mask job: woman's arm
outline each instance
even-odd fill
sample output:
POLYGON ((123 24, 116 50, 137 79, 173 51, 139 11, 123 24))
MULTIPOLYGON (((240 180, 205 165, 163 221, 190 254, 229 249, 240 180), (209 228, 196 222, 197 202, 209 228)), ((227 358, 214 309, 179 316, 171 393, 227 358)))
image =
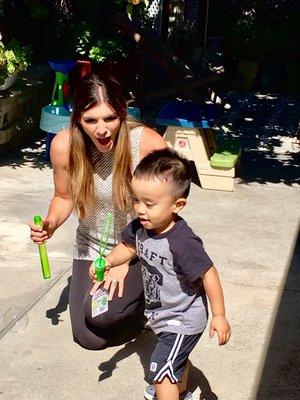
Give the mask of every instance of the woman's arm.
POLYGON ((52 221, 56 229, 65 222, 65 220, 69 217, 73 210, 72 200, 69 191, 69 175, 68 171, 69 159, 69 130, 65 130, 58 133, 51 143, 51 153, 50 153, 53 170, 53 175, 55 192, 50 204, 47 216, 48 219, 52 221))
POLYGON ((148 127, 145 127, 140 141, 140 147, 139 152, 140 156, 140 160, 142 159, 153 150, 163 149, 167 147, 167 145, 165 141, 161 135, 155 131, 148 127))
POLYGON ((53 169, 54 189, 54 195, 50 203, 47 216, 43 221, 43 229, 35 225, 31 222, 29 225, 31 228, 31 239, 38 244, 43 243, 51 237, 56 229, 69 217, 72 212, 73 208, 69 190, 68 158, 69 146, 69 130, 64 130, 56 135, 51 144, 51 161, 53 169))

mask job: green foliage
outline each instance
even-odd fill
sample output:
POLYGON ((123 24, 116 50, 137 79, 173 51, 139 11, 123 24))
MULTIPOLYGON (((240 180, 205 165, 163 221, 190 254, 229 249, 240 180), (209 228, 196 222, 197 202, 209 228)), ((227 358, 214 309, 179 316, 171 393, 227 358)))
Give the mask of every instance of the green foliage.
POLYGON ((27 48, 21 46, 17 40, 13 39, 9 43, 6 47, 2 41, 0 41, 0 85, 2 85, 7 78, 12 75, 20 71, 24 71, 28 67, 31 54, 31 50, 28 46, 27 48))
POLYGON ((73 57, 81 59, 88 59, 94 62, 99 63, 108 59, 111 60, 115 60, 126 57, 131 51, 133 47, 133 43, 131 43, 123 36, 116 32, 107 32, 96 30, 93 23, 92 25, 89 21, 82 21, 74 28, 73 41, 73 57))
POLYGON ((48 17, 49 13, 48 9, 45 4, 42 4, 38 2, 34 2, 36 3, 33 3, 29 12, 30 12, 30 16, 34 19, 44 19, 44 20, 48 17))
POLYGON ((126 57, 128 53, 128 49, 121 40, 117 37, 113 38, 107 38, 99 39, 96 43, 96 45, 92 46, 90 50, 88 55, 90 60, 97 63, 105 61, 107 59, 114 60, 126 57))
POLYGON ((88 28, 86 24, 83 23, 81 27, 79 27, 79 29, 75 34, 75 52, 80 55, 83 56, 88 53, 89 44, 91 39, 92 34, 90 29, 88 28))
POLYGON ((226 47, 225 51, 228 57, 233 59, 262 60, 268 59, 282 63, 289 59, 299 58, 295 50, 298 46, 298 33, 300 17, 300 4, 298 0, 267 0, 263 1, 251 0, 211 0, 210 4, 209 23, 209 36, 223 36, 226 47))

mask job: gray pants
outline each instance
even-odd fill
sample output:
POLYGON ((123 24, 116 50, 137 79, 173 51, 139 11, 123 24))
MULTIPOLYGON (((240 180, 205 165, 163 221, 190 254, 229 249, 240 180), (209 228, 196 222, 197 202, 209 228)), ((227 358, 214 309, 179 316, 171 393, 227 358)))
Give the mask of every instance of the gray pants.
POLYGON ((124 290, 123 296, 120 299, 115 291, 114 298, 109 303, 109 307, 108 311, 94 318, 91 317, 91 297, 89 293, 92 284, 88 273, 91 261, 87 260, 73 260, 73 268, 69 299, 69 307, 71 319, 73 337, 75 341, 85 348, 93 350, 99 350, 108 347, 122 344, 136 337, 143 330, 144 314, 144 297, 142 280, 139 261, 136 259, 131 262, 128 273, 125 279, 124 290))

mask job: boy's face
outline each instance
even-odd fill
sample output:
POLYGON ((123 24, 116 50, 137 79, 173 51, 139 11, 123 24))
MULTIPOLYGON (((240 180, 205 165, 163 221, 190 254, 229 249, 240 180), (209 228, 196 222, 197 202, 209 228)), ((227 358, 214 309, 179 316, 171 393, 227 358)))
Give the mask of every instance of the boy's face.
POLYGON ((134 197, 134 208, 136 213, 139 218, 142 225, 147 229, 153 230, 157 233, 162 233, 168 231, 174 224, 174 220, 178 212, 183 208, 186 203, 186 199, 181 198, 176 200, 172 195, 172 184, 167 181, 161 181, 157 178, 149 179, 138 179, 133 176, 132 183, 132 189, 134 197))

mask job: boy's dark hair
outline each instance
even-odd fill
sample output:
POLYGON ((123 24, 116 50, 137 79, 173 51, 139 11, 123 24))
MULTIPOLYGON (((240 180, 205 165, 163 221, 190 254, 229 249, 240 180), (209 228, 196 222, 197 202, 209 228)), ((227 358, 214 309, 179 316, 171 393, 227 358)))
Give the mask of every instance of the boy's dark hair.
POLYGON ((143 158, 134 171, 133 176, 138 179, 144 178, 148 179, 151 178, 157 178, 162 181, 167 181, 171 183, 172 187, 172 195, 176 198, 187 198, 189 193, 191 180, 191 174, 189 161, 181 156, 176 151, 169 149, 162 149, 153 151, 143 158))

